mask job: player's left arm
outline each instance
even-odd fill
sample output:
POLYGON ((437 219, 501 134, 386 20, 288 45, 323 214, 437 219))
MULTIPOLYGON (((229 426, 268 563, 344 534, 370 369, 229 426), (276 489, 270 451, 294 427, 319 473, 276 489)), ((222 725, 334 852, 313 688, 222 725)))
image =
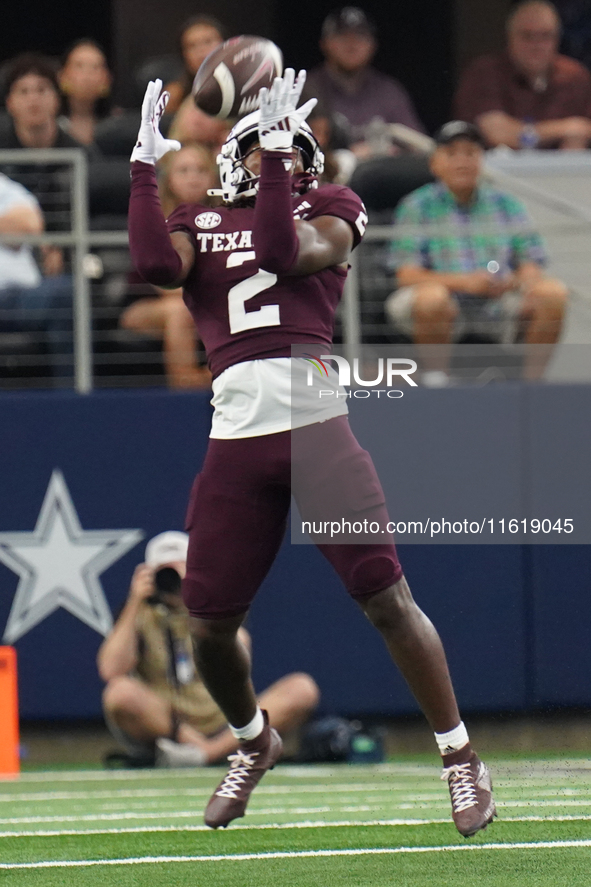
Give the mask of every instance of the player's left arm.
POLYGON ((336 216, 324 215, 309 221, 296 220, 295 227, 299 246, 296 260, 287 273, 295 276, 311 274, 332 266, 347 263, 353 246, 354 240, 352 228, 348 222, 336 216))
POLYGON ((296 80, 294 69, 286 69, 282 78, 276 78, 270 91, 264 88, 260 92, 259 142, 262 150, 261 169, 253 228, 253 238, 256 254, 261 268, 277 275, 307 275, 347 261, 354 244, 354 235, 349 223, 336 215, 320 215, 310 220, 294 220, 291 199, 291 175, 290 168, 294 136, 316 103, 315 98, 296 108, 305 82, 305 72, 301 71, 296 80))

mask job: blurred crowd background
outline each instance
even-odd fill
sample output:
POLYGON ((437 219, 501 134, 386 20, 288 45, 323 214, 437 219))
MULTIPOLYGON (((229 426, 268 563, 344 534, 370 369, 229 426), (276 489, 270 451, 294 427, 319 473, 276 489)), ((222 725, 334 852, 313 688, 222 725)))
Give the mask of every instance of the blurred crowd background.
MULTIPOLYGON (((89 286, 90 338, 94 385, 209 387, 210 381, 199 340, 182 302, 182 294, 155 291, 133 273, 125 247, 126 209, 129 189, 128 160, 139 126, 139 108, 147 81, 160 76, 172 95, 162 129, 185 146, 177 156, 165 158, 160 167, 161 196, 166 212, 185 201, 208 202, 207 191, 216 182, 215 156, 233 121, 213 120, 195 107, 189 94, 194 74, 207 54, 228 36, 251 32, 274 39, 283 51, 286 64, 309 69, 308 92, 320 98, 310 123, 326 155, 325 180, 349 184, 367 202, 371 224, 390 225, 398 203, 415 189, 433 181, 424 138, 455 117, 478 126, 486 149, 506 145, 515 150, 586 152, 591 141, 591 7, 583 0, 517 3, 501 0, 398 3, 385 6, 372 0, 357 6, 333 8, 331 3, 216 2, 114 0, 94 7, 57 0, 50 9, 33 0, 23 9, 9 8, 0 38, 0 171, 35 199, 25 222, 2 221, 2 206, 18 205, 19 193, 6 184, 6 200, 0 204, 0 236, 28 236, 33 247, 26 269, 0 270, 0 387, 70 386, 73 378, 73 317, 80 323, 81 310, 71 308, 83 275, 89 286), (76 206, 73 189, 74 166, 67 155, 32 155, 31 149, 46 151, 76 148, 84 152, 87 170, 88 230, 82 271, 74 267, 76 206), (390 124, 402 124, 407 128, 396 135, 390 124)), ((389 293, 399 284, 383 237, 360 250, 360 276, 356 278, 363 340, 379 344, 412 340, 413 332, 385 307, 389 293)), ((553 343, 560 334, 564 305, 555 306, 553 343)))
MULTIPOLYGON (((320 99, 310 123, 326 154, 325 179, 353 187, 366 202, 370 223, 363 243, 355 253, 335 342, 370 345, 467 343, 502 345, 507 341, 591 344, 591 278, 589 271, 591 172, 591 5, 588 0, 515 3, 510 0, 419 0, 333 8, 333 2, 258 0, 112 0, 99 4, 30 0, 22 7, 6 3, 0 35, 0 385, 6 429, 3 478, 5 547, 34 525, 47 480, 58 467, 67 479, 84 527, 136 527, 145 538, 182 523, 187 490, 205 452, 210 380, 203 350, 179 291, 159 291, 142 281, 131 266, 127 244, 129 158, 138 130, 146 82, 159 76, 172 94, 162 129, 184 145, 159 164, 160 197, 166 214, 181 202, 204 202, 217 177, 215 155, 231 124, 198 112, 190 96, 191 81, 202 59, 227 36, 257 33, 278 43, 288 65, 309 70, 308 91, 320 99), (4 394, 15 389, 72 388, 84 393, 95 388, 205 389, 203 396, 171 397, 166 390, 84 398, 4 394), (485 166, 489 173, 485 189, 476 185, 485 166)), ((546 707, 589 707, 589 546, 444 545, 432 556, 409 543, 403 560, 423 603, 449 640, 462 703, 471 711, 531 711, 546 707), (556 588, 576 605, 556 607, 556 588), (485 665, 472 667, 475 648, 485 665), (491 641, 481 644, 483 624, 491 641)), ((319 682, 326 711, 407 714, 416 710, 403 685, 372 679, 384 670, 385 652, 360 627, 331 574, 322 570, 309 547, 287 545, 252 622, 261 687, 304 667, 319 682), (273 598, 273 582, 286 593, 273 598), (283 618, 290 631, 276 631, 283 618)), ((422 445, 405 457, 405 435, 385 435, 389 465, 438 465, 439 455, 455 455, 459 490, 467 483, 465 452, 501 450, 507 459, 507 489, 524 497, 564 465, 566 497, 588 477, 587 411, 584 386, 560 386, 559 392, 505 388, 503 401, 494 387, 458 392, 444 424, 435 397, 408 422, 422 445), (423 443, 432 441, 434 458, 424 454, 423 443)), ((72 619, 59 597, 55 609, 4 640, 19 643, 22 715, 26 718, 96 718, 100 713, 100 683, 94 657, 105 626, 96 628, 96 613, 72 619)), ((137 555, 132 552, 104 577, 111 609, 121 605, 137 555)), ((446 358, 426 367, 423 384, 445 386, 458 369, 446 358)), ((522 362, 526 377, 535 378, 548 367, 548 350, 522 362)), ((577 730, 576 747, 588 748, 588 722, 577 730)), ((9 619, 10 594, 0 599, 0 621, 9 619)), ((506 378, 481 365, 486 381, 506 378)), ((15 584, 14 559, 3 580, 15 584)), ((569 498, 558 516, 573 518, 569 498)))

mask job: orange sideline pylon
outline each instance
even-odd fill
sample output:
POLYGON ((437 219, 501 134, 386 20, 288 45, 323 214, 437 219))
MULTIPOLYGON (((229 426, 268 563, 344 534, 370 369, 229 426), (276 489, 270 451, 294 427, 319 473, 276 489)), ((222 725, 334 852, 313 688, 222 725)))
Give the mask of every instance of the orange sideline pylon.
POLYGON ((9 646, 0 646, 0 778, 10 778, 18 775, 20 771, 19 750, 19 733, 16 650, 9 646))

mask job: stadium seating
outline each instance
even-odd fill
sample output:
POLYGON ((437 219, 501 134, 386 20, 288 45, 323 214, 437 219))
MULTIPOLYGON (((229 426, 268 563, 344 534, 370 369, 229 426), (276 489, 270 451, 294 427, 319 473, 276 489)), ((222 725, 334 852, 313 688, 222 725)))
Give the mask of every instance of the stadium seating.
POLYGON ((108 117, 97 124, 95 131, 95 143, 104 157, 129 157, 137 138, 137 134, 140 122, 140 112, 131 110, 117 116, 108 117))
MULTIPOLYGON (((391 225, 394 210, 400 200, 413 190, 433 180, 426 157, 407 154, 394 157, 377 157, 361 163, 356 167, 349 185, 363 200, 367 208, 370 224, 377 225, 391 225)), ((392 274, 388 266, 388 240, 368 240, 359 247, 357 259, 359 269, 360 297, 363 341, 368 344, 408 343, 408 337, 394 329, 384 316, 383 305, 393 286, 392 274)))
POLYGON ((415 189, 433 180, 427 160, 424 156, 409 154, 392 157, 377 157, 359 164, 356 168, 349 184, 352 189, 361 197, 370 213, 374 213, 387 211, 390 215, 401 199, 415 189))
MULTIPOLYGON (((94 228, 97 228, 96 219, 102 216, 122 216, 126 218, 130 191, 129 159, 109 157, 93 160, 89 166, 89 209, 91 220, 95 220, 94 228)), ((121 225, 116 223, 116 230, 120 229, 121 225)), ((103 226, 101 230, 109 230, 103 226)))

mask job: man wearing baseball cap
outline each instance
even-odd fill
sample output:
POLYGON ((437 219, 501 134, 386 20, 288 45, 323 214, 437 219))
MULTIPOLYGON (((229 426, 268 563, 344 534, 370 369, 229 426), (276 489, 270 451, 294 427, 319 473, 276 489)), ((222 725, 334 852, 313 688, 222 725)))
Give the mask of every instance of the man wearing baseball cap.
POLYGON ((320 47, 325 59, 324 64, 312 70, 308 75, 305 93, 316 98, 333 114, 342 115, 349 122, 354 149, 361 157, 367 152, 366 139, 368 125, 377 118, 386 123, 402 123, 418 131, 424 131, 409 95, 399 82, 372 67, 371 62, 377 49, 376 27, 360 7, 348 6, 332 11, 325 19, 321 31, 320 47))
MULTIPOLYGON (((524 207, 516 198, 480 180, 484 151, 483 139, 477 126, 457 120, 446 124, 435 134, 435 146, 430 163, 435 182, 419 188, 402 200, 396 211, 392 259, 398 288, 386 301, 385 312, 398 329, 422 345, 445 344, 471 335, 490 342, 514 342, 519 323, 526 344, 553 344, 560 334, 567 293, 564 284, 543 274, 546 256, 543 244, 524 207)), ((525 370, 534 378, 541 370, 533 358, 540 351, 531 350, 532 364, 525 370)))
MULTIPOLYGON (((98 651, 98 671, 106 684, 103 697, 105 717, 110 730, 127 751, 127 764, 139 766, 201 766, 218 761, 236 750, 238 743, 229 730, 224 716, 209 694, 195 669, 187 612, 181 598, 181 582, 186 570, 188 536, 183 532, 167 531, 151 539, 147 544, 144 563, 136 566, 127 600, 111 632, 98 651)), ((293 673, 279 680, 261 694, 260 704, 268 712, 270 723, 281 733, 289 732, 304 722, 318 703, 319 691, 313 679, 305 673, 293 673)), ((250 652, 250 637, 242 628, 240 638, 250 652)))

